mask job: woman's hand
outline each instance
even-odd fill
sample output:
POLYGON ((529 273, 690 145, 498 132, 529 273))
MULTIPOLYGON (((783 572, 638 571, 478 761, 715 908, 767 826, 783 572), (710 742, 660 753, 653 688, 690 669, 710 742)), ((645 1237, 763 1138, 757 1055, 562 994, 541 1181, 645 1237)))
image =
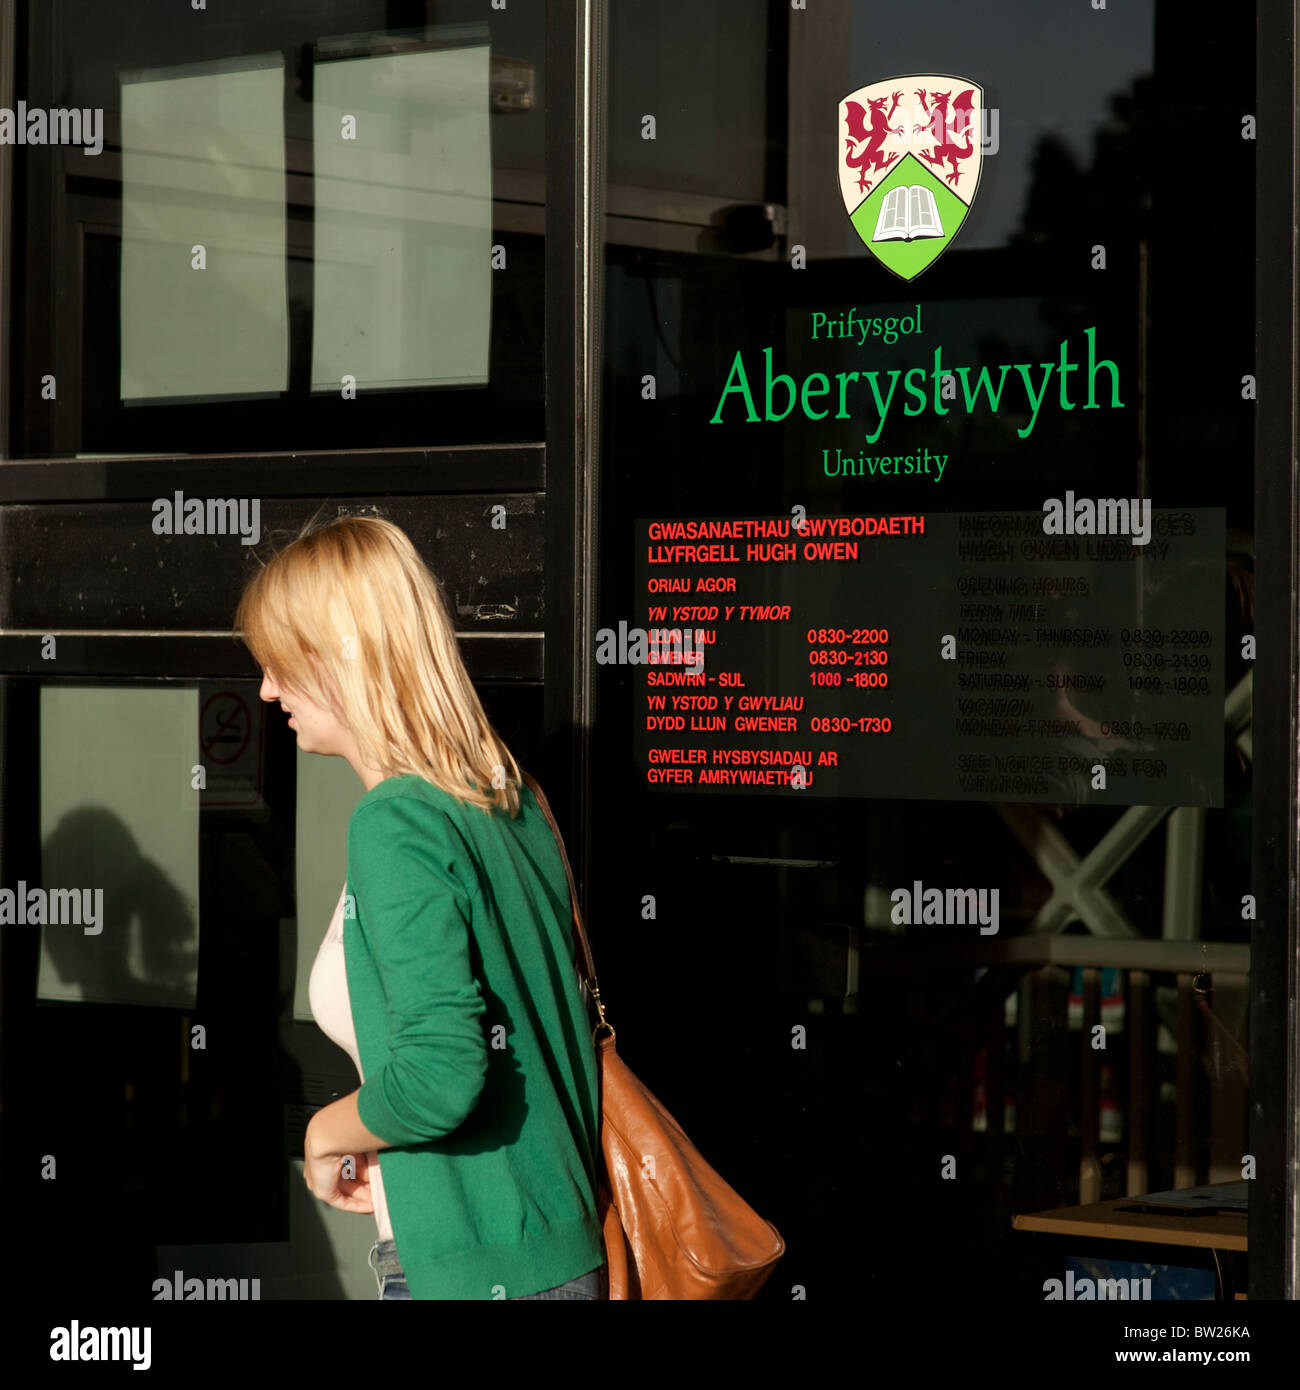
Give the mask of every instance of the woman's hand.
POLYGON ((309 1122, 304 1149, 304 1178, 312 1194, 329 1205, 343 1211, 372 1214, 374 1210, 369 1181, 369 1161, 365 1152, 347 1156, 314 1153, 312 1128, 309 1122), (344 1165, 347 1158, 352 1160, 354 1176, 350 1178, 344 1176, 344 1165))

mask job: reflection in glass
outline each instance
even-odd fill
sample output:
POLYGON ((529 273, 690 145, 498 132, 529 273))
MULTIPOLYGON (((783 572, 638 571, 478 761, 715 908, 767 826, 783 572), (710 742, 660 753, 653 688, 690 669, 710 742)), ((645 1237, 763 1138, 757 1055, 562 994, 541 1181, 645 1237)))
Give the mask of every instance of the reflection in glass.
POLYGON ((314 88, 315 174, 315 307, 312 372, 313 389, 337 391, 346 374, 360 389, 487 383, 490 331, 492 187, 488 45, 474 46, 328 61, 316 65, 314 88))
POLYGON ((51 906, 58 891, 74 890, 86 901, 99 900, 102 910, 92 930, 67 919, 43 925, 37 997, 44 1000, 195 1007, 198 966, 199 793, 191 790, 190 771, 196 757, 198 691, 55 687, 41 689, 40 728, 41 885, 51 906))
POLYGON ((279 54, 227 63, 154 70, 122 78, 121 397, 124 401, 279 393, 287 387, 288 337, 285 249, 285 175, 282 59, 279 54))
POLYGON ((347 875, 347 823, 365 788, 346 759, 302 752, 296 751, 295 872, 295 896, 298 922, 294 1001, 294 1019, 315 1023, 307 993, 313 964, 332 917, 347 875))

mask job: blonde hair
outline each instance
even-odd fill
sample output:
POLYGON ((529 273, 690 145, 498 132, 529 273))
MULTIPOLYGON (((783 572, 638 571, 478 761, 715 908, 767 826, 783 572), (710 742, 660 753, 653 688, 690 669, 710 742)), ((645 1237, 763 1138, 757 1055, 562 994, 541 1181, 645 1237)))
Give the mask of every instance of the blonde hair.
POLYGON ((520 771, 511 753, 489 722, 466 671, 438 584, 405 533, 392 523, 373 517, 343 517, 318 526, 312 524, 264 564, 247 585, 235 613, 235 633, 279 686, 302 693, 340 718, 354 737, 363 762, 379 767, 385 778, 412 773, 487 814, 495 806, 518 815, 520 771))

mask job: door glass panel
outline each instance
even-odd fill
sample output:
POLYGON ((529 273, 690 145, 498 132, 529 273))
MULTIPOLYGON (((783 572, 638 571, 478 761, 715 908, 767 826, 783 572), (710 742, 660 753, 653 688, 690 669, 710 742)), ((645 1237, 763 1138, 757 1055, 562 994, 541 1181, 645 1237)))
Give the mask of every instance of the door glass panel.
POLYGON ((42 687, 40 705, 41 891, 46 903, 37 998, 75 1002, 194 1007, 198 980, 200 793, 181 772, 194 760, 197 690, 98 689, 59 685, 42 687))
POLYGON ((300 925, 298 934, 293 1009, 294 1018, 307 1023, 313 1020, 308 991, 312 967, 344 886, 347 856, 347 823, 352 811, 365 789, 351 767, 344 759, 305 753, 296 750, 296 820, 298 849, 295 858, 295 894, 300 925))
MULTIPOLYGON (((1250 1068, 1254 470, 1251 389, 1255 279, 1250 254, 1208 255, 1187 231, 1188 182, 1161 132, 1203 131, 1220 205, 1241 209, 1240 248, 1253 244, 1254 154, 1241 115, 1255 109, 1253 28, 1208 30, 1167 5, 1066 13, 1019 0, 988 16, 952 2, 882 15, 870 4, 768 5, 742 45, 699 24, 686 0, 645 9, 613 0, 605 270, 601 603, 597 627, 593 921, 640 921, 594 942, 611 1021, 663 1037, 663 1017, 718 1018, 738 1048, 725 1097, 698 1065, 698 1034, 663 1039, 651 1084, 714 1164, 798 1251, 781 1281, 930 1288, 933 1251, 915 1236, 918 1213, 943 1225, 946 1263, 1028 1299, 1066 1269, 1011 1218, 1162 1190, 1228 1183, 1243 1202, 1249 1104, 1250 1068), (841 1218, 865 1194, 889 1194, 864 1221, 891 1258, 866 1273, 841 1218), (692 35, 689 65, 643 65, 662 33, 692 35), (733 100, 713 119, 699 70, 721 73, 733 100), (1213 302, 1213 353, 1189 357, 1213 302), (743 130, 767 149, 758 181, 743 130)), ((1188 1283, 1163 1275, 1161 1298, 1215 1274, 1207 1254, 1188 1283)))

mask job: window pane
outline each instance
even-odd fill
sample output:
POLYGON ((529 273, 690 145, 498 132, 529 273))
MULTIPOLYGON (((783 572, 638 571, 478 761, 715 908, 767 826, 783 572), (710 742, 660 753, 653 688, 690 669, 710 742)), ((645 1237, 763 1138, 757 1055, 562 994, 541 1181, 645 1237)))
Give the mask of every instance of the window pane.
POLYGON ((315 175, 316 191, 313 389, 339 392, 341 378, 351 375, 359 389, 487 383, 491 318, 491 212, 492 178, 489 97, 489 48, 481 45, 318 63, 314 83, 315 175))
POLYGON ((122 76, 122 241, 121 396, 125 400, 278 393, 287 386, 288 352, 285 239, 285 180, 282 57, 276 54, 206 72, 170 69, 122 76))
POLYGON ((347 879, 347 821, 365 789, 349 764, 344 759, 319 756, 296 749, 296 812, 295 898, 299 922, 292 1017, 303 1022, 313 1022, 309 996, 310 977, 315 959, 347 879))
POLYGON ((44 687, 40 693, 41 886, 50 905, 43 928, 37 996, 43 1000, 195 1007, 198 978, 199 824, 201 794, 180 771, 194 763, 198 691, 44 687), (81 918, 55 917, 59 901, 82 908, 81 918))

